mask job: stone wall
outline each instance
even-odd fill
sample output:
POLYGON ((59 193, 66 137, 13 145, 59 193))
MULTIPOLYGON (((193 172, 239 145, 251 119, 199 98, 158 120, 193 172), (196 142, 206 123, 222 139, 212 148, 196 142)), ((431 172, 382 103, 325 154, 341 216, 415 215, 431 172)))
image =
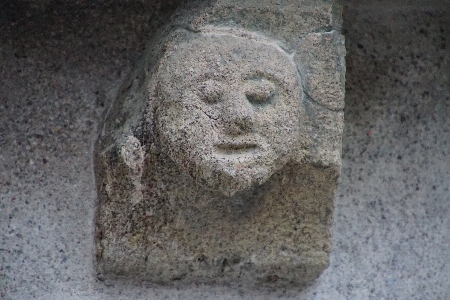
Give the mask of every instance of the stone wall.
POLYGON ((40 2, 29 5, 25 2, 2 1, 0 14, 0 178, 0 299, 162 299, 166 298, 201 299, 450 299, 449 234, 448 164, 449 148, 448 116, 450 91, 449 77, 450 17, 443 2, 390 2, 344 3, 344 29, 347 51, 347 73, 342 175, 336 198, 330 266, 312 286, 302 291, 290 289, 265 290, 198 285, 180 288, 160 287, 145 283, 96 279, 93 266, 93 221, 97 196, 93 181, 92 150, 101 114, 118 85, 128 73, 144 49, 147 38, 173 8, 156 2, 40 2))

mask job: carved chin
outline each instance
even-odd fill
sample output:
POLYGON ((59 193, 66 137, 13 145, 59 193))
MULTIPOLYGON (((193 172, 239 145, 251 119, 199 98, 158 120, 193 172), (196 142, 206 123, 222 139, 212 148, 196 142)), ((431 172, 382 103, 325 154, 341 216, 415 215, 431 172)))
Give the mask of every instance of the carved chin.
POLYGON ((218 191, 227 196, 232 196, 237 192, 251 189, 262 184, 268 180, 272 174, 273 170, 265 166, 239 166, 235 167, 217 164, 217 163, 204 165, 200 166, 197 166, 189 171, 190 175, 196 182, 198 184, 204 188, 211 190, 218 191))

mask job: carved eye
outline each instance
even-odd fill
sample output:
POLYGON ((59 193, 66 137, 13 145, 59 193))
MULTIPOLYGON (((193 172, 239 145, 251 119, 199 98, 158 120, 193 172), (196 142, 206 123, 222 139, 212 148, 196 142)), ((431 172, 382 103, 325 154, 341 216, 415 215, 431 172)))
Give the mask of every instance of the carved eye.
POLYGON ((274 94, 276 89, 275 84, 270 81, 266 79, 252 79, 247 82, 245 89, 245 94, 249 102, 256 105, 261 104, 266 104, 270 102, 274 94))
POLYGON ((204 82, 198 87, 198 95, 201 99, 203 101, 207 103, 212 104, 216 103, 220 101, 222 97, 223 91, 222 85, 218 82, 213 80, 208 80, 204 82))

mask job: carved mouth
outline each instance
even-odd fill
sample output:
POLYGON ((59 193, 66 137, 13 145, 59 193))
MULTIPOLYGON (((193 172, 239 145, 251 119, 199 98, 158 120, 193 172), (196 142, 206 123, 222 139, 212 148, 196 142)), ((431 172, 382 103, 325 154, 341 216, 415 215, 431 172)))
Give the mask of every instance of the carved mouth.
POLYGON ((253 142, 241 142, 237 143, 233 142, 229 142, 225 143, 220 143, 215 145, 215 148, 217 152, 224 154, 237 154, 244 153, 256 150, 258 148, 259 148, 257 144, 253 142))

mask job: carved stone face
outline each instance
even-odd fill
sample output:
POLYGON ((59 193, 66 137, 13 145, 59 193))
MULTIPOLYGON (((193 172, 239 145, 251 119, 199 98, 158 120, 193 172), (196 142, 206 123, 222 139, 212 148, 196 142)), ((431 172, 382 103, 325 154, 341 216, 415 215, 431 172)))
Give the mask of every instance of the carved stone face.
POLYGON ((297 72, 286 54, 275 45, 230 35, 198 35, 198 36, 175 46, 165 55, 154 78, 159 86, 159 101, 157 119, 157 126, 163 147, 169 156, 192 176, 197 183, 209 189, 218 190, 227 195, 262 184, 277 170, 287 163, 299 149, 302 124, 306 117, 302 103, 302 93, 297 72))

